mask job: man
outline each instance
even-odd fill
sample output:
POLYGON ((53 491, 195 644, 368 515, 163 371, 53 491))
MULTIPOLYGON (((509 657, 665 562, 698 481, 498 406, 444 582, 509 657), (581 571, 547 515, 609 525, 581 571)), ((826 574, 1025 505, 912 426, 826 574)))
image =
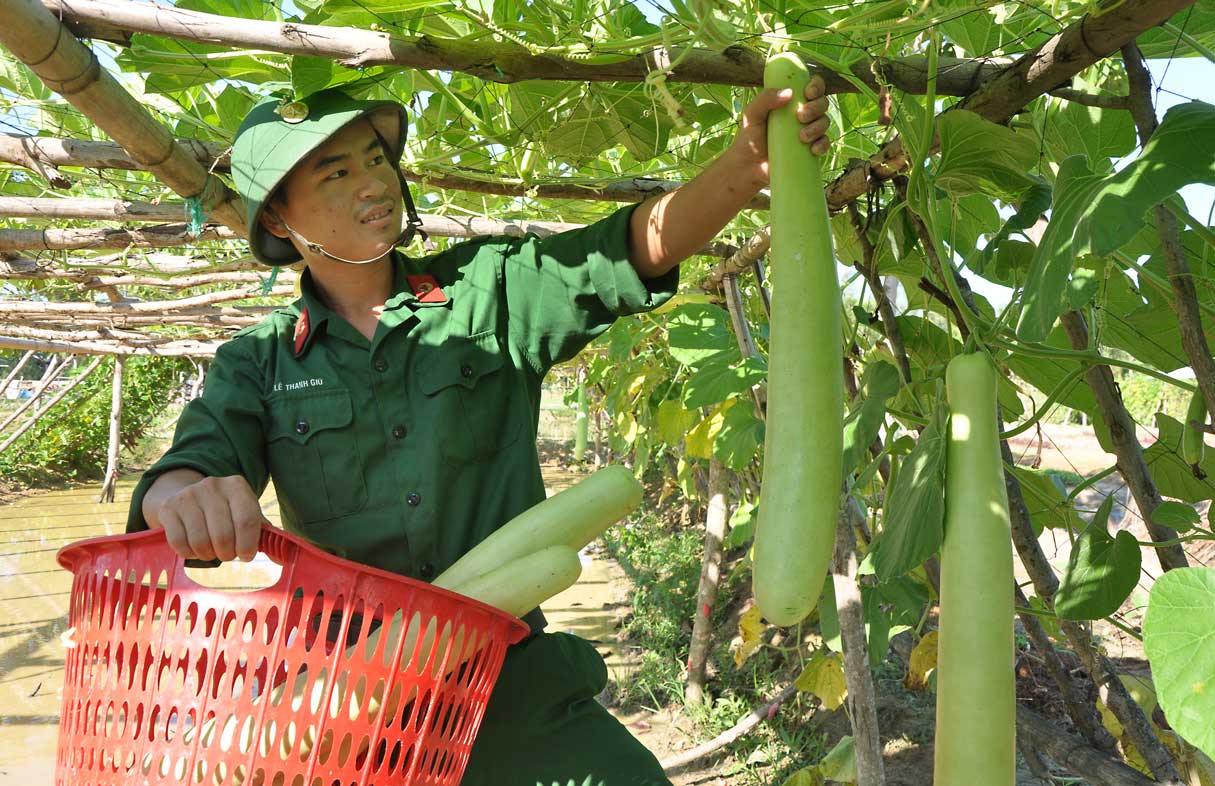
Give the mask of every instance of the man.
MULTIPOLYGON (((398 166, 407 130, 404 108, 394 102, 356 101, 335 90, 282 106, 272 101, 256 106, 238 131, 232 157, 233 178, 247 206, 251 253, 269 266, 305 261, 299 300, 238 334, 218 350, 202 396, 185 407, 170 450, 145 475, 134 492, 127 530, 162 527, 172 547, 186 559, 252 559, 264 519, 257 500, 272 477, 286 528, 340 556, 422 580, 431 580, 503 523, 546 498, 535 447, 541 380, 552 365, 568 360, 621 315, 654 309, 677 291, 678 263, 706 244, 767 182, 766 117, 792 100, 791 91, 765 90, 744 110, 735 144, 681 189, 624 208, 588 227, 548 237, 484 237, 461 243, 430 257, 414 259, 393 250, 409 240, 419 223, 398 166)), ((465 786, 668 785, 655 758, 594 700, 607 681, 604 662, 590 644, 574 635, 543 633, 544 619, 538 608, 525 616, 533 635, 509 650, 462 781, 465 786)), ((827 150, 824 84, 815 78, 798 110, 803 140, 816 155, 827 150)))

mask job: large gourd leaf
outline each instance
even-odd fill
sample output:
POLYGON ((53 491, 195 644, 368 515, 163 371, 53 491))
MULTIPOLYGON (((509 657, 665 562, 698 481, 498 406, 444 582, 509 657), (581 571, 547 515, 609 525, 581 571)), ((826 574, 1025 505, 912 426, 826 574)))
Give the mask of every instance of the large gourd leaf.
POLYGON ((878 433, 886 412, 886 401, 897 393, 902 382, 900 372, 892 365, 883 360, 867 365, 861 381, 857 402, 844 421, 843 438, 843 468, 846 475, 851 473, 861 461, 878 433))
POLYGON ((991 122, 972 112, 958 110, 943 113, 937 122, 940 136, 941 155, 934 172, 934 184, 951 195, 958 196, 980 193, 1011 203, 1036 183, 1027 173, 1038 163, 1038 147, 1032 134, 1018 133, 1008 127, 991 122))
POLYGON ((1108 518, 1116 497, 1111 494, 1105 498, 1088 527, 1073 546, 1068 565, 1055 596, 1056 613, 1064 619, 1081 620, 1099 619, 1115 613, 1136 586, 1140 575, 1141 553, 1136 537, 1127 530, 1119 530, 1113 538, 1107 530, 1108 518))
POLYGON ((1063 490, 1057 485, 1053 477, 1047 473, 1022 467, 1016 467, 1011 470, 1020 486, 1035 534, 1039 534, 1046 528, 1064 529, 1073 532, 1080 532, 1084 527, 1084 521, 1074 507, 1069 503, 1063 490))
POLYGON ((874 569, 880 580, 892 579, 916 567, 939 549, 943 535, 946 407, 942 403, 934 412, 929 424, 921 434, 916 445, 900 466, 887 500, 881 533, 874 543, 872 553, 874 569))
POLYGON ((1200 468, 1207 477, 1200 479, 1195 476, 1192 469, 1179 454, 1184 425, 1163 413, 1157 413, 1155 423, 1159 439, 1144 451, 1144 457, 1153 478, 1162 495, 1194 503, 1215 498, 1215 451, 1206 450, 1200 468))
POLYGON ((1092 173, 1084 156, 1072 156, 1062 163, 1056 183, 1051 221, 1036 252, 1023 300, 1024 306, 1017 330, 1022 340, 1042 340, 1066 307, 1067 279, 1074 263, 1090 256, 1104 256, 1121 247, 1140 231, 1147 211, 1183 186, 1193 183, 1215 184, 1215 106, 1201 102, 1192 102, 1172 107, 1138 158, 1118 172, 1105 177, 1092 173))
POLYGON ((1215 568, 1182 568, 1169 571, 1156 580, 1151 592, 1143 627, 1144 648, 1150 662, 1160 704, 1172 728, 1207 755, 1215 757, 1215 653, 1215 568))
MULTIPOLYGON (((1046 149, 1056 161, 1061 161, 1072 155, 1086 155, 1091 170, 1103 174, 1112 171, 1111 159, 1127 155, 1135 148, 1137 140, 1135 128, 1130 113, 1123 109, 1102 109, 1060 99, 1041 103, 1041 109, 1035 113, 1034 120, 1046 149)), ((1076 77, 1071 87, 1087 92, 1100 92, 1098 87, 1076 77)))
POLYGON ((680 306, 670 312, 667 322, 668 338, 671 356, 680 364, 696 369, 707 362, 732 362, 740 357, 728 314, 725 309, 713 305, 697 303, 689 303, 680 306))

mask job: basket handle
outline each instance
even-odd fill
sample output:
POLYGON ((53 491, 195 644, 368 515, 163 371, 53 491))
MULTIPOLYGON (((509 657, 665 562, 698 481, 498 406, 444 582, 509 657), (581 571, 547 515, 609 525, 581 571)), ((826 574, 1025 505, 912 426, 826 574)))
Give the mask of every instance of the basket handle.
MULTIPOLYGON (((283 569, 277 581, 265 589, 281 590, 291 581, 291 568, 307 563, 325 559, 329 555, 324 551, 296 536, 267 523, 262 523, 257 552, 266 554, 269 559, 283 569)), ((188 567, 217 567, 223 563, 218 560, 207 561, 180 558, 172 551, 173 556, 175 580, 196 584, 184 570, 188 567)), ((163 530, 158 530, 162 541, 167 549, 167 541, 163 539, 163 530)))

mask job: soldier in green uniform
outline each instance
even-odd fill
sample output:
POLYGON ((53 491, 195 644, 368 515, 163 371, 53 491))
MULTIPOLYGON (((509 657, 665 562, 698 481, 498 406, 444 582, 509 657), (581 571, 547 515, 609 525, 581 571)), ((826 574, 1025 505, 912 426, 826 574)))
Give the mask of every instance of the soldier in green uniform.
MULTIPOLYGON (((169 451, 142 477, 132 499, 127 531, 162 527, 171 546, 186 559, 252 559, 264 517, 257 499, 273 479, 285 528, 342 557, 422 580, 431 580, 502 524, 546 497, 535 444, 542 379, 552 365, 568 360, 620 316, 655 308, 676 293, 679 262, 706 244, 767 183, 766 116, 792 99, 791 91, 764 91, 744 110, 734 145, 683 188, 622 209, 585 228, 545 237, 480 237, 418 259, 400 252, 420 225, 398 166, 407 131, 404 109, 395 102, 360 101, 332 89, 285 106, 271 100, 254 107, 238 132, 232 155, 233 179, 247 207, 251 254, 267 265, 308 264, 301 276, 302 298, 224 343, 217 352, 202 396, 185 406, 169 451)), ((595 700, 607 682, 604 661, 589 643, 573 635, 547 632, 538 608, 525 617, 533 634, 509 649, 465 772, 464 786, 654 786, 669 783, 653 756, 595 700)), ((816 78, 798 109, 803 139, 819 155, 827 149, 824 89, 816 78)))

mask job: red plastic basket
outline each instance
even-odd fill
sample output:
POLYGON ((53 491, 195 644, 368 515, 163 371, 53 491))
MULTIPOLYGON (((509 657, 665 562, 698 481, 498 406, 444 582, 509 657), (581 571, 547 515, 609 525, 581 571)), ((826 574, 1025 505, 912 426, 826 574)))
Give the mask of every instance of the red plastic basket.
POLYGON ((310 786, 360 785, 453 786, 459 782, 507 646, 526 636, 527 625, 500 610, 428 584, 337 558, 280 530, 264 528, 259 546, 283 571, 274 585, 245 593, 211 589, 192 581, 160 530, 86 540, 64 547, 57 561, 74 574, 70 603, 70 627, 58 746, 56 785, 170 783, 198 786, 310 786))

